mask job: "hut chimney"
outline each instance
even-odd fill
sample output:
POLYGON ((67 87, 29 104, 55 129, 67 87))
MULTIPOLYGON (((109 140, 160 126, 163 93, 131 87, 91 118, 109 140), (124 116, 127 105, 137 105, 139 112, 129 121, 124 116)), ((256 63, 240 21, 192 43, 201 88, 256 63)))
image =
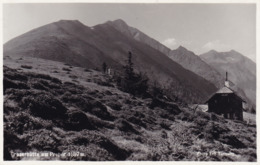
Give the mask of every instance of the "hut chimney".
POLYGON ((226 72, 226 76, 225 85, 227 87, 229 87, 228 74, 228 72, 226 72))

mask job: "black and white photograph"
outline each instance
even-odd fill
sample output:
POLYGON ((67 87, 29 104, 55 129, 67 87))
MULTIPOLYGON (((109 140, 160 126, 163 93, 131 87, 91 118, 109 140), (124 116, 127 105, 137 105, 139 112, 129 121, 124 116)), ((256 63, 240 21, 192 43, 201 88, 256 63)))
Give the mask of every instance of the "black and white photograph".
POLYGON ((257 87, 256 71, 257 55, 257 17, 259 1, 246 2, 242 0, 228 3, 220 2, 213 3, 196 1, 142 2, 69 2, 22 2, 2 3, 2 70, 2 124, 2 159, 4 163, 14 162, 19 163, 34 161, 47 163, 52 161, 85 162, 134 162, 185 162, 257 162, 257 87))

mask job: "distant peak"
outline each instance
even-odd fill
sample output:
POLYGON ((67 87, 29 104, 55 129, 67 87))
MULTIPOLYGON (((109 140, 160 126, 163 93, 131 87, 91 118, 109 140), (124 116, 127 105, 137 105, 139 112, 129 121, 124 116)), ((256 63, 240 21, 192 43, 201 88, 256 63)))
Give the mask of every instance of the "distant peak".
POLYGON ((213 50, 211 50, 207 53, 219 53, 217 51, 212 49, 213 50))
POLYGON ((76 20, 60 20, 56 22, 69 22, 82 23, 80 21, 76 20))
POLYGON ((180 45, 176 50, 181 50, 188 51, 186 48, 180 45))
POLYGON ((233 49, 228 52, 235 53, 239 53, 235 50, 233 49))
POLYGON ((117 19, 112 22, 116 23, 120 23, 125 24, 127 23, 121 19, 117 19))
POLYGON ((108 23, 114 25, 112 26, 123 27, 127 27, 128 26, 126 22, 121 19, 119 19, 112 21, 108 21, 108 23))
POLYGON ((78 25, 82 25, 87 26, 85 25, 78 20, 60 20, 54 23, 62 25, 63 24, 71 24, 78 25))

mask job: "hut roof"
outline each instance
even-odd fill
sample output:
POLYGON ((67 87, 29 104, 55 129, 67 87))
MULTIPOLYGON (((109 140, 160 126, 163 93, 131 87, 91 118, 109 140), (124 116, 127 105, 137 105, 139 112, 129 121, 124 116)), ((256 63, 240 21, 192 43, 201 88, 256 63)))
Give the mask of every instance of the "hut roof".
POLYGON ((242 99, 239 95, 230 88, 226 86, 223 87, 209 97, 209 99, 205 102, 208 103, 208 101, 212 98, 217 94, 230 94, 234 93, 236 97, 240 100, 244 102, 246 102, 246 101, 242 99))
POLYGON ((234 93, 233 90, 232 90, 229 88, 225 86, 223 87, 216 92, 217 93, 219 94, 224 93, 222 94, 227 93, 234 93))

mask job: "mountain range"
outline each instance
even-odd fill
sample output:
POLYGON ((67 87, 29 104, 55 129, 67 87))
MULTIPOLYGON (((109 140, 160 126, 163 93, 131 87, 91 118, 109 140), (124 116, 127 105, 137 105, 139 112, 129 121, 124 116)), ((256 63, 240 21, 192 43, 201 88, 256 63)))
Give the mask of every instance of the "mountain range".
POLYGON ((108 21, 108 25, 109 24, 127 36, 146 44, 153 48, 158 50, 179 64, 186 69, 191 71, 202 77, 207 80, 214 84, 216 87, 220 87, 223 83, 224 79, 223 78, 218 72, 192 52, 181 46, 175 50, 172 50, 165 46, 159 42, 152 38, 135 28, 128 25, 122 20, 118 20, 112 21, 108 21))
POLYGON ((255 72, 255 63, 245 58, 237 52, 231 50, 232 55, 226 55, 231 52, 221 53, 211 51, 205 54, 198 56, 194 53, 181 46, 175 50, 171 50, 159 42, 137 29, 126 24, 122 19, 110 21, 91 27, 89 27, 76 20, 63 20, 46 25, 35 29, 15 38, 4 44, 4 56, 28 56, 64 62, 76 66, 88 68, 101 68, 103 62, 105 62, 113 69, 120 72, 126 63, 128 52, 131 51, 133 55, 133 60, 135 71, 145 73, 149 78, 151 83, 156 81, 165 88, 171 89, 172 94, 177 96, 189 103, 202 103, 213 93, 219 88, 224 85, 224 74, 227 69, 229 70, 230 80, 237 85, 237 89, 242 95, 247 97, 251 104, 255 104, 255 85, 256 81, 255 72), (241 82, 239 76, 244 77, 241 82), (250 84, 246 83, 250 79, 250 84), (241 61, 237 64, 236 65, 236 61, 241 61))
POLYGON ((255 107, 256 101, 256 64, 252 61, 241 54, 233 50, 229 52, 219 52, 212 50, 200 56, 180 45, 177 49, 173 50, 170 49, 159 42, 145 34, 139 30, 126 24, 124 21, 119 19, 114 21, 108 21, 107 23, 114 27, 119 31, 129 37, 146 44, 153 48, 158 50, 179 64, 184 68, 193 72, 202 77, 208 81, 214 84, 217 88, 221 88, 224 84, 225 78, 225 72, 228 71, 230 75, 231 87, 233 89, 251 106, 255 107), (217 62, 221 57, 223 62, 224 61, 226 62, 222 65, 217 62), (249 69, 252 74, 248 73, 247 73, 249 69), (222 70, 225 66, 227 69, 222 70), (239 70, 234 68, 239 67, 239 70), (249 83, 244 83, 249 80, 249 83), (241 81, 240 76, 243 77, 241 81), (227 59, 223 59, 224 56, 227 59))
POLYGON ((203 78, 184 68, 180 65, 172 60, 166 55, 161 52, 142 42, 136 40, 120 32, 109 22, 91 27, 86 26, 78 21, 72 21, 62 20, 35 29, 15 38, 4 44, 4 56, 28 56, 64 62, 72 65, 90 68, 100 68, 103 62, 105 62, 112 68, 120 71, 125 64, 128 56, 128 51, 131 51, 133 55, 132 59, 135 66, 136 71, 144 73, 149 77, 150 82, 157 81, 162 86, 172 89, 172 93, 180 98, 189 102, 204 102, 208 95, 216 91, 216 87, 211 83, 203 78))

